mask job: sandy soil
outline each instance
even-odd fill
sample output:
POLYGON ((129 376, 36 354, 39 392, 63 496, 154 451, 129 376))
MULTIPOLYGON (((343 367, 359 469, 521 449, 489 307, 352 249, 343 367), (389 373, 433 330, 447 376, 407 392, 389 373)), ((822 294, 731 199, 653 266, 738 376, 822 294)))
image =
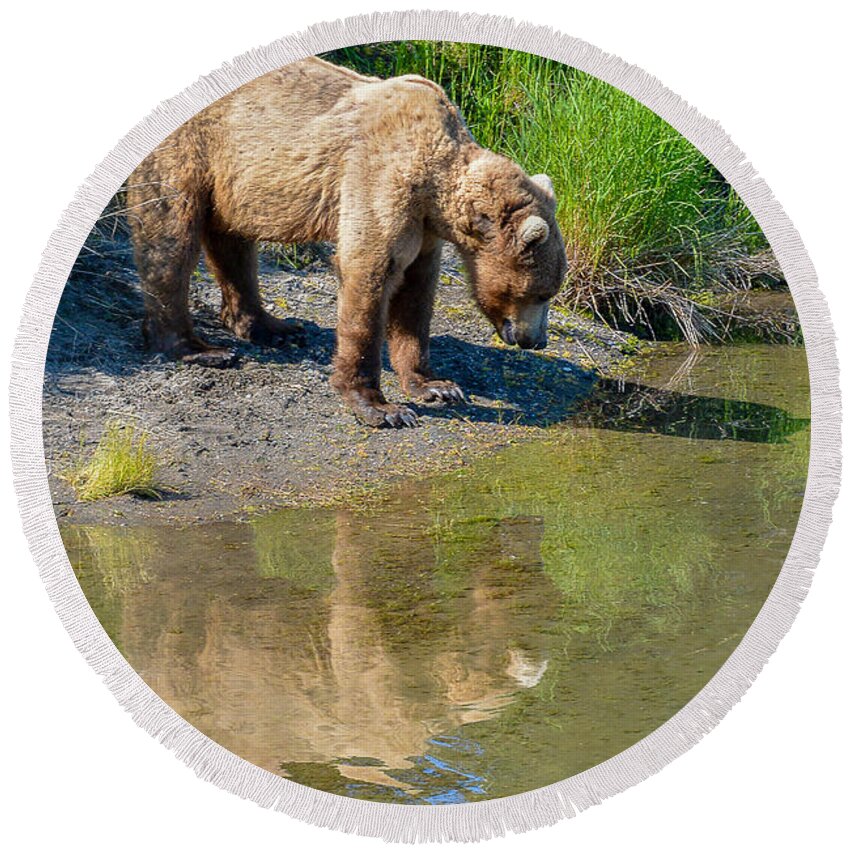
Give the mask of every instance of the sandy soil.
MULTIPOLYGON (((597 373, 622 360, 634 347, 633 339, 577 316, 553 312, 547 352, 526 352, 502 346, 469 297, 458 258, 450 251, 445 260, 433 326, 432 363, 438 375, 457 380, 467 393, 468 404, 454 408, 413 405, 421 420, 417 429, 373 430, 356 423, 328 385, 334 342, 337 285, 326 248, 313 249, 299 269, 266 251, 260 260, 263 296, 271 312, 303 320, 307 344, 265 350, 233 338, 218 321, 219 291, 202 264, 192 283, 192 308, 198 330, 205 338, 233 347, 239 355, 235 367, 218 370, 165 361, 143 351, 141 332, 142 307, 128 241, 119 235, 90 239, 68 282, 56 318, 47 361, 43 401, 44 441, 57 515, 70 521, 123 523, 206 520, 285 504, 340 501, 398 477, 428 474, 463 464, 478 454, 530 436, 567 417, 576 400, 589 392, 597 373), (162 501, 117 496, 91 505, 78 502, 61 473, 93 449, 108 419, 131 420, 150 433, 150 443, 161 459, 160 482, 166 492, 162 501)), ((403 399, 396 377, 385 363, 383 385, 388 399, 403 399)))

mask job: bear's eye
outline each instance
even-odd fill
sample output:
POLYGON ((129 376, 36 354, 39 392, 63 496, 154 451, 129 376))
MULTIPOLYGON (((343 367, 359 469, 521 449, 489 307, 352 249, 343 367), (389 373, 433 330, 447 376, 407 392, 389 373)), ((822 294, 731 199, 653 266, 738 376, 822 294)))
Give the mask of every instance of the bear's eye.
POLYGON ((521 250, 518 257, 518 263, 524 267, 530 267, 535 265, 535 259, 534 244, 521 250))

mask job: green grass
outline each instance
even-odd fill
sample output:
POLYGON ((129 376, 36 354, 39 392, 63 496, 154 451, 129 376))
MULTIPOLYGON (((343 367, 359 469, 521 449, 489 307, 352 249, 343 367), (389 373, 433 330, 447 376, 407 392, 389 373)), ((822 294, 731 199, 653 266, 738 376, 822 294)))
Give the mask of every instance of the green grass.
POLYGON ((80 501, 95 501, 115 495, 131 494, 151 498, 160 498, 161 492, 156 483, 158 463, 157 457, 148 446, 148 434, 138 429, 134 424, 111 421, 106 424, 100 440, 89 458, 80 460, 64 476, 73 488, 80 501))
POLYGON ((545 172, 553 179, 559 200, 558 215, 572 269, 562 299, 571 309, 586 310, 613 325, 632 329, 644 336, 681 336, 693 343, 722 334, 724 316, 710 295, 717 291, 748 287, 759 281, 779 282, 778 268, 762 232, 741 200, 706 158, 666 122, 631 97, 596 78, 560 63, 525 53, 482 45, 436 42, 393 42, 342 49, 326 55, 330 60, 379 77, 416 72, 440 83, 460 108, 477 142, 514 159, 530 173, 545 172))

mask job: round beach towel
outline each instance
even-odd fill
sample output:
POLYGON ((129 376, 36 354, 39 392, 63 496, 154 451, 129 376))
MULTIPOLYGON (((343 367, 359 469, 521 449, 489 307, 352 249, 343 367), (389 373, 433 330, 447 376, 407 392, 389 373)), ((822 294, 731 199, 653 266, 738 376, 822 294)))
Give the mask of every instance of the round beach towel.
POLYGON ((480 838, 555 822, 642 780, 697 742, 741 696, 789 626, 808 585, 828 524, 838 469, 837 372, 830 320, 799 237, 773 197, 723 132, 645 73, 570 37, 503 19, 424 12, 381 15, 322 24, 237 58, 162 105, 124 138, 80 191, 53 236, 28 298, 13 374, 13 458, 24 526, 48 590, 71 636, 123 706, 202 777, 243 797, 313 823, 401 841, 480 838))

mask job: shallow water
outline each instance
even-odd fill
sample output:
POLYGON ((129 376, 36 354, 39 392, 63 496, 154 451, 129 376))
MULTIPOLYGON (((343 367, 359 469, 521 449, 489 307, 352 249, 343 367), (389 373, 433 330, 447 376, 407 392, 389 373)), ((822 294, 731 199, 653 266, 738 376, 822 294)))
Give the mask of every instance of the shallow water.
POLYGON ((733 651, 768 595, 788 549, 801 505, 808 459, 808 388, 805 353, 801 348, 756 345, 718 348, 659 357, 628 381, 601 381, 568 423, 452 474, 390 490, 384 503, 369 509, 292 509, 251 521, 173 529, 64 526, 61 532, 81 584, 110 637, 147 683, 182 716, 220 744, 263 768, 317 788, 363 799, 432 804, 482 800, 530 790, 578 773, 624 750, 666 721, 698 692, 733 651))

